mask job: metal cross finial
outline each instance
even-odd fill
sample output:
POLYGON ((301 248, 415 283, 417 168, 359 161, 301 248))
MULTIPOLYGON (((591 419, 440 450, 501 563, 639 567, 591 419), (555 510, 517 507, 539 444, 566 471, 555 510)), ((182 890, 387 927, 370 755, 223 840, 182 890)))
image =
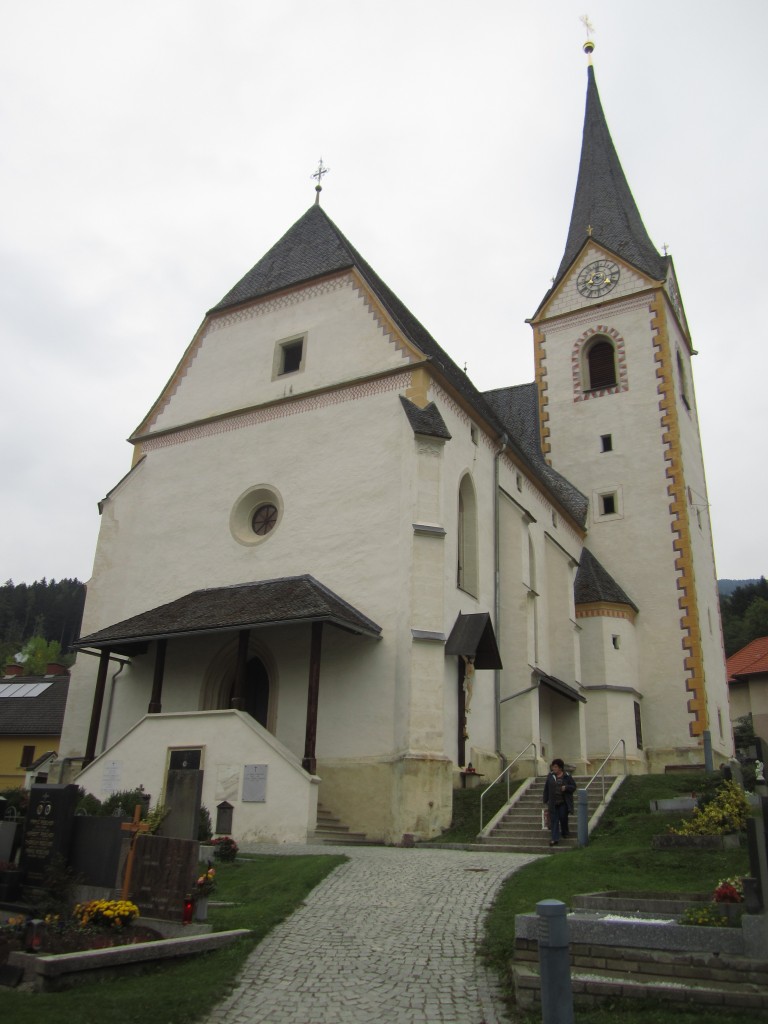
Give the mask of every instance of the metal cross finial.
POLYGON ((662 247, 663 248, 663 252, 665 256, 668 255, 669 247, 668 243, 664 243, 662 247))
POLYGON ((594 27, 590 21, 587 14, 580 16, 580 20, 584 26, 587 38, 583 46, 583 50, 588 55, 590 65, 591 63, 591 56, 595 46, 591 36, 594 31, 594 27))
POLYGON ((593 229, 591 224, 590 223, 587 227, 587 234, 590 238, 591 237, 593 233, 593 229))
POLYGON ((322 190, 322 179, 329 171, 331 169, 324 165, 321 157, 319 161, 317 169, 311 176, 312 178, 317 180, 315 205, 319 205, 320 193, 322 190))

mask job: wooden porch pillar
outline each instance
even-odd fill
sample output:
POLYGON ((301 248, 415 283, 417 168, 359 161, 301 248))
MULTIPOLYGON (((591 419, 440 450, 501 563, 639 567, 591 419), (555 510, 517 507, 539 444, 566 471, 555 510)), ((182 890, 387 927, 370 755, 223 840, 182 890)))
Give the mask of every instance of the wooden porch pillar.
POLYGON ((157 640, 152 692, 149 704, 147 709, 149 714, 156 714, 161 712, 162 708, 162 691, 164 672, 164 668, 167 643, 166 639, 157 640))
POLYGON ((322 622, 312 622, 307 709, 307 713, 304 756, 302 762, 304 769, 311 774, 316 774, 316 743, 320 670, 322 632, 323 626, 322 622))
POLYGON ((458 766, 464 768, 466 765, 466 754, 467 720, 464 685, 465 673, 465 662, 463 656, 458 656, 458 731, 457 760, 458 766))
POLYGON ((243 710, 245 702, 245 688, 247 672, 249 637, 249 630, 245 629, 238 632, 238 645, 236 665, 235 681, 230 702, 230 708, 243 710))
POLYGON ((103 649, 100 654, 98 673, 92 708, 92 712, 83 764, 84 768, 94 760, 106 683, 110 653, 109 649, 103 649))

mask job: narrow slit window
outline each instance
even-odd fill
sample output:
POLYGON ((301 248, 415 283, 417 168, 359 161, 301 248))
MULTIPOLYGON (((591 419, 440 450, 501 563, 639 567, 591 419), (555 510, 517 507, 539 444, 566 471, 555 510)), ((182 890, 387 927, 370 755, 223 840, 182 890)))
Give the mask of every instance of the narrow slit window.
POLYGON ((615 514, 617 510, 616 505, 616 494, 606 494, 600 496, 601 514, 606 516, 615 514))
POLYGON ((601 448, 602 452, 609 452, 613 450, 612 434, 605 434, 600 437, 601 444, 601 448))

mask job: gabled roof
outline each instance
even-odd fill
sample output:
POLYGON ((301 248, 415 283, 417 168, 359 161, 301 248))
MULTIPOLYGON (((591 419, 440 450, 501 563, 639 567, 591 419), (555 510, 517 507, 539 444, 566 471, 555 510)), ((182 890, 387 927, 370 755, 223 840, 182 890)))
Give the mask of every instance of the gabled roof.
POLYGON ((0 699, 0 735, 11 736, 60 736, 64 716, 69 684, 69 676, 48 677, 15 677, 19 682, 48 684, 37 696, 7 697, 0 699))
POLYGON ((378 638, 382 630, 377 624, 309 575, 303 575, 224 587, 198 590, 166 604, 139 614, 79 639, 74 646, 107 649, 145 643, 152 640, 225 632, 262 626, 292 624, 317 621, 329 622, 345 630, 378 638))
POLYGON ((596 558, 589 549, 583 548, 574 584, 574 597, 576 605, 603 602, 625 604, 638 611, 637 607, 596 558))
POLYGON ((589 237, 601 244, 655 280, 664 280, 666 276, 666 258, 658 253, 647 232, 623 171, 608 128, 597 88, 593 66, 588 66, 588 83, 580 165, 566 246, 553 286, 556 287, 589 237))
MULTIPOLYGON (((510 430, 497 416, 478 390, 404 304, 371 268, 319 205, 314 204, 208 314, 218 314, 228 309, 345 269, 355 268, 398 329, 430 362, 456 391, 500 437, 510 430)), ((514 434, 507 437, 508 445, 552 493, 580 526, 585 524, 586 500, 571 500, 572 496, 580 494, 570 485, 553 488, 553 480, 563 481, 559 475, 546 472, 544 461, 538 456, 532 459, 514 434)))
POLYGON ((768 674, 768 637, 762 637, 754 640, 726 660, 727 675, 729 682, 742 677, 759 674, 768 674))

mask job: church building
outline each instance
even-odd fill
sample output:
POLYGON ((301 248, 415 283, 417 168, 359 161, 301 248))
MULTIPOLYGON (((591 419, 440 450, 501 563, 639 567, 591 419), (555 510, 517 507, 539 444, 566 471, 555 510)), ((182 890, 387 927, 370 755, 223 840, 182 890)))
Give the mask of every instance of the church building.
POLYGON ((693 347, 670 256, 660 254, 647 234, 613 145, 590 64, 580 167, 566 245, 556 277, 531 318, 536 381, 481 393, 352 245, 317 201, 207 314, 159 397, 132 435, 133 465, 100 504, 101 528, 61 741, 63 776, 97 795, 141 785, 162 803, 170 770, 197 770, 208 810, 225 809, 239 840, 307 840, 316 826, 318 803, 373 841, 434 837, 451 822, 452 792, 468 762, 490 782, 510 760, 524 776, 541 773, 555 755, 586 774, 608 761, 637 773, 721 762, 733 753, 712 541, 692 373, 693 347))

